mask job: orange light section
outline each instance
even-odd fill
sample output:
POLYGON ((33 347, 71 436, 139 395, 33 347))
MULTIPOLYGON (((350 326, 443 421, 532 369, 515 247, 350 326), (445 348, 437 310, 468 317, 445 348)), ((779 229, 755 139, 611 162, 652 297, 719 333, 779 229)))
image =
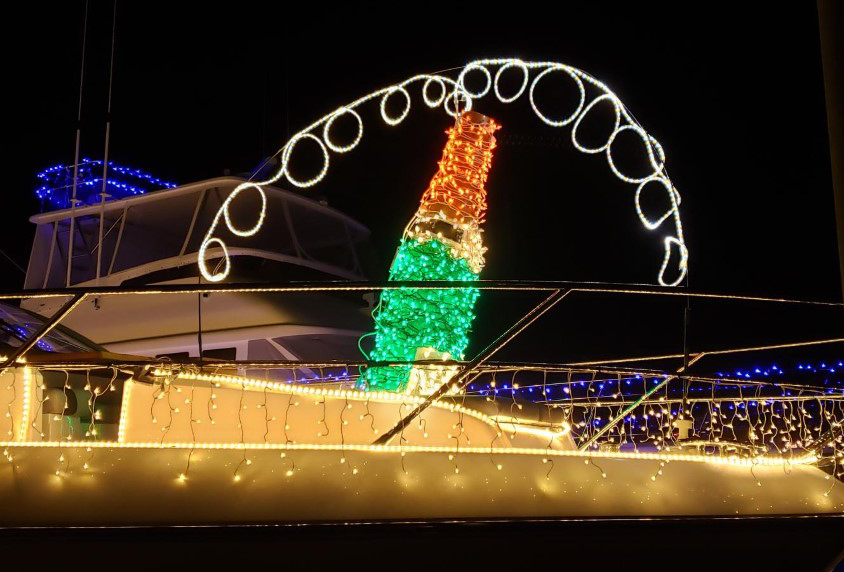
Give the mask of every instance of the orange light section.
POLYGON ((455 126, 447 130, 448 138, 438 170, 423 196, 419 214, 432 216, 438 213, 445 215, 445 219, 460 225, 474 221, 480 223, 487 208, 485 186, 495 144, 494 132, 501 127, 493 120, 472 111, 463 114, 455 126))

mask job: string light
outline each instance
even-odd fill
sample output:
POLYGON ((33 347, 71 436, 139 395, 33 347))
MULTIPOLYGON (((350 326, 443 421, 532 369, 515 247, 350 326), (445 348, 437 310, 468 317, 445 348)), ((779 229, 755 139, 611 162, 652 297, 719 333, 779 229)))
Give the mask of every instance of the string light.
MULTIPOLYGON (((176 188, 176 184, 159 179, 138 169, 122 166, 109 161, 106 185, 110 195, 117 199, 143 194, 152 190, 163 188, 176 188)), ((72 199, 70 191, 73 186, 74 166, 56 165, 43 170, 35 176, 44 183, 34 191, 37 197, 48 202, 56 208, 69 208, 72 199)), ((82 203, 93 204, 100 202, 100 194, 102 190, 102 175, 103 161, 83 158, 77 167, 76 182, 77 191, 76 200, 82 203)))
POLYGON ((22 410, 22 416, 20 430, 18 437, 18 441, 26 441, 29 435, 30 413, 31 392, 34 385, 31 374, 30 368, 24 366, 23 371, 23 384, 22 401, 23 405, 22 410))
MULTIPOLYGON (((491 474, 501 472, 515 455, 543 462, 546 480, 551 481, 555 460, 566 458, 594 466, 598 482, 615 476, 617 464, 610 465, 602 460, 636 460, 659 465, 645 478, 656 487, 664 487, 662 479, 671 461, 741 469, 761 483, 757 476, 759 467, 779 468, 786 474, 797 466, 817 464, 820 459, 830 457, 821 450, 800 448, 825 427, 839 428, 837 433, 821 442, 833 450, 833 477, 842 471, 841 421, 844 417, 844 398, 805 394, 805 401, 779 401, 759 390, 748 396, 739 392, 738 398, 756 401, 731 402, 729 397, 709 399, 713 431, 720 431, 721 444, 713 454, 711 440, 683 446, 672 438, 671 429, 677 410, 667 386, 642 408, 649 423, 644 426, 656 447, 622 450, 615 434, 597 450, 551 448, 551 439, 561 442, 592 430, 594 422, 605 422, 606 404, 625 397, 621 389, 629 380, 651 387, 650 377, 591 371, 587 379, 578 379, 583 372, 561 369, 570 401, 586 396, 585 404, 562 408, 543 403, 550 415, 540 424, 522 418, 522 400, 516 400, 515 394, 542 387, 544 400, 561 387, 547 367, 513 369, 509 374, 493 368, 497 381, 488 385, 507 397, 495 402, 495 413, 485 407, 486 414, 466 406, 467 395, 435 401, 431 410, 439 410, 432 431, 448 432, 451 440, 432 445, 408 444, 404 439, 393 445, 373 445, 366 441, 369 431, 345 432, 346 419, 359 417, 365 427, 370 403, 397 404, 400 416, 424 400, 424 396, 323 386, 291 384, 261 379, 159 367, 149 372, 153 377, 164 377, 163 390, 157 393, 157 386, 129 379, 123 384, 122 406, 116 439, 72 440, 27 437, 0 442, 9 459, 9 449, 57 449, 64 460, 83 447, 90 453, 86 466, 90 466, 94 454, 124 456, 120 451, 173 450, 187 453, 187 465, 174 479, 179 486, 191 486, 190 463, 194 451, 230 451, 240 453, 231 482, 242 488, 253 481, 247 467, 267 457, 257 455, 261 451, 276 451, 284 461, 281 476, 288 479, 297 470, 291 455, 324 451, 337 456, 342 473, 350 479, 364 472, 367 460, 386 455, 406 474, 405 458, 409 453, 441 456, 451 463, 447 479, 464 479, 465 456, 458 467, 458 455, 486 456, 491 474), (334 424, 339 419, 340 442, 293 442, 285 435, 281 442, 269 442, 268 393, 287 394, 288 400, 272 400, 276 407, 292 406, 296 395, 308 396, 318 407, 306 408, 304 421, 309 424, 318 420, 327 428, 329 411, 334 424), (195 388, 207 385, 212 393, 227 391, 223 404, 237 402, 237 411, 226 409, 229 423, 240 422, 239 440, 232 432, 230 441, 215 435, 206 440, 193 428, 195 388), (173 434, 172 441, 132 437, 131 430, 141 431, 147 398, 153 402, 185 394, 185 387, 191 387, 184 403, 190 405, 190 418, 173 434), (778 431, 766 438, 780 445, 777 450, 743 446, 730 440, 742 439, 739 422, 754 422, 763 412, 765 432, 772 427, 778 431), (484 423, 493 441, 485 446, 475 446, 472 425, 463 426, 468 418, 484 423), (263 430, 246 438, 243 423, 251 420, 254 429, 259 417, 263 417, 263 430), (593 409, 583 426, 572 412, 587 407, 593 409), (260 399, 263 415, 243 413, 260 399), (811 430, 803 425, 810 417, 817 423, 811 430), (528 441, 511 441, 522 434, 528 441), (752 403, 758 413, 748 413, 752 403)), ((27 382, 30 387, 38 370, 27 366, 27 382)), ((420 418, 419 430, 427 433, 429 425, 420 418)), ((835 484, 824 486, 828 497, 835 484)), ((62 479, 73 477, 63 472, 62 479)), ((285 425, 291 422, 285 413, 285 425)))
MULTIPOLYGON (((6 434, 10 439, 14 439, 15 420, 12 407, 17 398, 17 370, 12 370, 11 381, 6 387, 6 391, 11 391, 11 397, 7 404, 5 418, 9 420, 9 427, 6 434)), ((7 375, 9 370, 5 370, 2 374, 7 375)))
POLYGON ((123 393, 121 401, 121 408, 118 423, 118 442, 125 442, 126 428, 131 394, 134 381, 130 378, 123 383, 123 393))
MULTIPOLYGON (((486 208, 485 185, 495 143, 493 134, 500 127, 493 121, 476 113, 464 113, 448 132, 448 138, 438 170, 424 194, 419 209, 406 228, 390 271, 390 281, 476 281, 484 264, 480 224, 486 208)), ((403 289, 382 292, 380 302, 372 313, 375 324, 375 347, 369 358, 375 361, 398 361, 463 359, 479 293, 475 288, 435 290, 403 289)), ((446 382, 458 371, 456 367, 406 365, 368 368, 363 374, 359 385, 368 390, 404 391, 428 394, 446 382)))
POLYGON ((536 116, 549 127, 559 128, 572 125, 571 139, 575 149, 588 154, 605 153, 609 169, 622 181, 638 185, 635 196, 636 211, 642 224, 649 230, 655 230, 671 219, 674 231, 662 237, 664 254, 657 278, 660 285, 675 286, 681 283, 687 272, 688 257, 679 210, 680 196, 667 174, 665 166, 666 157, 662 145, 639 125, 615 93, 604 84, 586 72, 558 62, 527 62, 517 59, 481 59, 469 63, 461 69, 456 80, 444 75, 419 74, 393 85, 372 92, 324 116, 294 135, 279 151, 280 165, 276 173, 265 181, 244 183, 235 188, 220 208, 205 236, 199 250, 199 269, 206 281, 217 282, 226 279, 231 268, 228 251, 223 240, 215 236, 221 213, 225 215, 227 228, 238 236, 250 236, 259 230, 264 221, 265 199, 256 226, 246 234, 236 231, 228 218, 228 210, 233 198, 246 188, 258 189, 285 179, 293 186, 307 188, 320 182, 326 175, 329 164, 329 152, 344 153, 354 149, 361 141, 363 134, 363 122, 356 109, 370 101, 379 100, 381 118, 388 125, 395 126, 402 122, 410 112, 412 99, 408 87, 422 82, 421 92, 425 106, 432 108, 442 107, 446 113, 456 118, 473 108, 474 102, 492 92, 500 103, 513 103, 527 91, 529 102, 536 116), (536 101, 536 92, 541 80, 553 73, 563 73, 573 81, 579 96, 578 103, 570 114, 562 119, 552 119, 540 109, 536 101), (614 115, 613 129, 605 143, 598 148, 586 147, 577 140, 577 131, 584 118, 596 104, 607 101, 612 107, 614 115), (613 152, 613 144, 619 136, 628 130, 639 137, 647 155, 652 172, 642 177, 622 173, 613 152), (302 139, 310 139, 318 145, 323 155, 323 165, 317 174, 308 179, 300 180, 292 176, 289 169, 292 151, 302 139), (655 219, 647 218, 641 210, 639 198, 645 185, 655 180, 665 187, 672 205, 668 212, 655 219), (350 114, 358 123, 357 135, 349 145, 339 145, 330 139, 330 129, 338 118, 350 114), (512 96, 502 94, 501 84, 504 72, 513 69, 522 73, 520 88, 512 96), (222 270, 209 271, 206 261, 210 244, 219 246, 212 254, 223 259, 222 270), (483 88, 472 91, 465 83, 470 73, 483 75, 483 88), (388 101, 401 98, 404 104, 398 115, 388 112, 388 101), (674 279, 667 278, 666 273, 672 260, 672 264, 674 279), (440 89, 436 97, 431 94, 431 89, 440 89), (591 91, 598 93, 587 103, 591 91), (493 77, 490 68, 498 68, 493 77))
POLYGON ((661 452, 643 452, 635 453, 625 452, 550 450, 544 448, 506 447, 491 448, 487 447, 399 445, 338 444, 284 443, 240 443, 174 442, 162 443, 154 441, 124 443, 103 440, 87 442, 77 441, 66 443, 58 441, 0 441, 0 447, 31 448, 35 449, 63 447, 67 448, 104 449, 224 450, 243 451, 276 450, 309 451, 327 451, 341 453, 345 450, 364 453, 395 454, 400 457, 402 452, 411 453, 427 453, 453 455, 451 461, 458 453, 469 455, 534 456, 538 458, 559 457, 583 458, 587 464, 590 458, 651 460, 702 463, 715 465, 747 467, 756 466, 786 467, 815 464, 818 459, 814 454, 805 454, 787 459, 780 457, 763 457, 749 458, 734 456, 720 457, 716 456, 661 452))
MULTIPOLYGON (((398 394, 391 391, 367 391, 352 389, 337 389, 299 384, 290 384, 243 377, 204 374, 195 372, 178 372, 174 378, 190 382, 201 381, 212 383, 216 389, 225 386, 242 387, 246 389, 267 390, 277 393, 293 395, 308 395, 324 399, 329 398, 366 402, 368 416, 368 402, 387 402, 400 403, 404 402, 414 405, 420 404, 425 401, 424 397, 398 394)), ((478 411, 453 402, 435 402, 432 407, 465 414, 481 421, 488 425, 493 426, 497 423, 494 419, 478 411)), ((158 377, 172 375, 165 370, 157 369, 152 371, 152 375, 158 377)), ((555 434, 549 431, 546 435, 555 434)), ((299 405, 294 401, 292 405, 299 405)))

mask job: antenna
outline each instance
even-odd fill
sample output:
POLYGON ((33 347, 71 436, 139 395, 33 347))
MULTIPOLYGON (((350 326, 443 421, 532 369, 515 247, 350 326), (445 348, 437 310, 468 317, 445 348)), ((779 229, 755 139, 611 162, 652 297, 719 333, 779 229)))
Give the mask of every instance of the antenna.
POLYGON ((99 230, 97 248, 96 279, 96 284, 100 285, 103 243, 104 211, 104 203, 107 195, 107 180, 109 161, 109 150, 112 96, 113 75, 114 67, 114 57, 116 30, 116 16, 117 0, 114 0, 110 63, 109 74, 109 84, 107 105, 103 168, 102 187, 100 195, 100 205, 99 230))
POLYGON ((83 30, 82 53, 81 62, 77 121, 73 175, 71 206, 70 229, 68 243, 66 274, 66 287, 70 287, 71 275, 71 266, 73 253, 75 213, 75 208, 77 200, 77 183, 79 160, 81 128, 81 119, 83 95, 84 76, 84 72, 89 5, 89 1, 86 0, 83 30))

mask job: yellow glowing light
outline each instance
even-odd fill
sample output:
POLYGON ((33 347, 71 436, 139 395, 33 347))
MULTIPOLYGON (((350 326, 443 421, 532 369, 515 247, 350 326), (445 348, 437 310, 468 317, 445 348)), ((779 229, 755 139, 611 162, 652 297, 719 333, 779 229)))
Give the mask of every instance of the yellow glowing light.
POLYGON ((31 399, 31 386, 33 386, 30 367, 23 367, 23 384, 22 401, 23 405, 22 414, 22 418, 20 428, 20 432, 18 436, 18 441, 25 441, 29 434, 28 430, 30 421, 31 399))

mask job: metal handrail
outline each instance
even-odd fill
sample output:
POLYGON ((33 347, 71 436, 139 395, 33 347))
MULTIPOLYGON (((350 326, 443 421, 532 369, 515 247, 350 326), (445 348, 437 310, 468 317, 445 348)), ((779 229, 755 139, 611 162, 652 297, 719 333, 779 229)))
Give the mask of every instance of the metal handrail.
POLYGON ((690 290, 677 287, 667 287, 638 284, 562 281, 485 280, 475 281, 315 281, 271 283, 205 284, 190 285, 186 284, 171 284, 128 287, 95 287, 48 289, 17 291, 0 291, 0 299, 16 299, 72 296, 81 293, 87 296, 170 294, 223 293, 323 292, 413 289, 426 290, 459 289, 495 290, 516 292, 529 291, 552 292, 558 290, 581 292, 632 295, 652 295, 778 303, 836 307, 844 307, 844 303, 818 300, 805 300, 776 297, 748 296, 690 290))

